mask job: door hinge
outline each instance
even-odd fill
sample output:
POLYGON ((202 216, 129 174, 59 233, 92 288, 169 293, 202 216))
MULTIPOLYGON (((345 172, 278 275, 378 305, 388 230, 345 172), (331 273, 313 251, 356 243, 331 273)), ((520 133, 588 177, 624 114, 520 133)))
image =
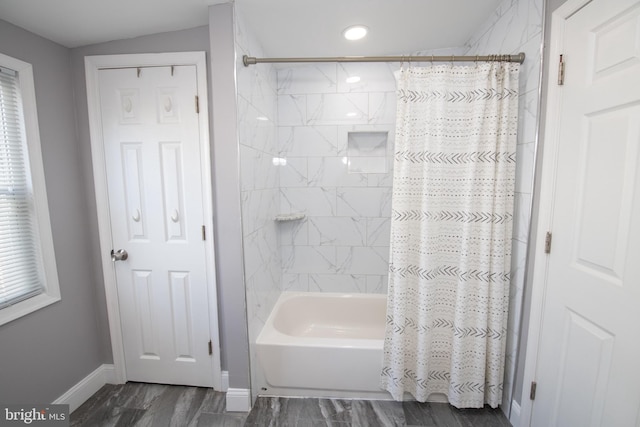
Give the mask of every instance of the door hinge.
POLYGON ((213 341, 209 340, 208 345, 208 349, 209 355, 212 355, 213 353, 213 349, 212 342, 213 341))
POLYGON ((563 55, 560 55, 559 59, 558 78, 558 85, 564 85, 565 71, 565 63, 563 57, 563 55))
POLYGON ((550 253, 552 240, 552 234, 551 232, 547 232, 546 234, 545 241, 545 253, 548 254, 550 253))
POLYGON ((206 230, 205 225, 202 225, 202 240, 205 241, 206 239, 206 230))
POLYGON ((199 114, 199 98, 196 94, 195 99, 195 109, 197 114, 199 114))
POLYGON ((535 400, 537 385, 537 384, 535 381, 531 383, 530 394, 530 400, 535 400))

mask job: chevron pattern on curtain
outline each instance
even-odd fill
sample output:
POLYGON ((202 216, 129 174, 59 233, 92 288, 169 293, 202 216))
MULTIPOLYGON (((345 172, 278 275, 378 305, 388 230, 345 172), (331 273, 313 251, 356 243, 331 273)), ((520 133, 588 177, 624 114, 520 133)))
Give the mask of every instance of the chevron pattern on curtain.
POLYGON ((389 391, 396 400, 402 400, 406 391, 419 401, 426 401, 432 393, 440 393, 447 396, 451 404, 459 408, 477 408, 487 404, 496 407, 501 403, 509 295, 511 244, 514 195, 518 109, 518 85, 519 63, 487 63, 468 66, 438 66, 402 69, 396 73, 398 102, 393 186, 387 319, 381 387, 389 391))

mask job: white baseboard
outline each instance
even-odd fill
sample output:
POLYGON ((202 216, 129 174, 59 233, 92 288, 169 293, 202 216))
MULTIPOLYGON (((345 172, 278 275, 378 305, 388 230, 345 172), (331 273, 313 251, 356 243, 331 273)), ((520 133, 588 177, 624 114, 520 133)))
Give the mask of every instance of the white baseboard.
POLYGON ((229 412, 249 412, 251 408, 251 394, 249 389, 228 388, 226 392, 226 410, 229 412))
POLYGON ((75 385, 53 402, 53 404, 68 404, 71 413, 80 406, 107 383, 116 383, 116 378, 114 365, 110 364, 103 364, 75 385))
MULTIPOLYGON (((72 387, 66 392, 54 401, 53 404, 69 404, 70 413, 74 411, 106 384, 117 384, 115 369, 114 365, 110 364, 103 364, 72 387)), ((227 411, 234 412, 248 412, 251 408, 250 389, 229 388, 229 375, 227 371, 223 371, 221 376, 223 389, 226 393, 226 403, 227 411)))
POLYGON ((510 422, 513 427, 520 427, 520 418, 521 410, 520 406, 516 401, 512 400, 511 407, 511 409, 509 419, 510 422))
POLYGON ((229 388, 229 372, 227 371, 222 371, 221 374, 221 391, 226 392, 229 388))
POLYGON ((104 378, 105 380, 105 384, 118 384, 119 382, 117 378, 116 372, 115 368, 113 364, 104 364, 103 366, 102 364, 104 378))

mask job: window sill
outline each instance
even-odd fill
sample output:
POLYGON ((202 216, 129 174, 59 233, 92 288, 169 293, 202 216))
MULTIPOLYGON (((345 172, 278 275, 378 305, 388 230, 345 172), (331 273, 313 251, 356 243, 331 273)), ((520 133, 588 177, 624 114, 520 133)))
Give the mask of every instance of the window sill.
POLYGON ((8 323, 19 318, 45 307, 61 300, 60 295, 52 295, 44 293, 28 299, 7 307, 0 310, 0 326, 8 323))

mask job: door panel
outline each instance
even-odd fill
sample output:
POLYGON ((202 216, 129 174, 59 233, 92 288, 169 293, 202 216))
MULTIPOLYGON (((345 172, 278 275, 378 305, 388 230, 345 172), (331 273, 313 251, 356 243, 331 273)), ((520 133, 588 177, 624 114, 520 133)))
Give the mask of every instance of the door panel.
POLYGON ((592 80, 605 77, 609 75, 621 72, 627 68, 637 66, 640 62, 640 51, 639 47, 640 33, 640 7, 632 5, 631 9, 623 11, 619 14, 605 20, 591 31, 591 37, 594 47, 592 51, 593 63, 592 80))
POLYGON ((153 302, 153 293, 152 272, 148 271, 132 270, 133 282, 132 284, 134 289, 133 295, 133 309, 137 320, 137 324, 127 326, 133 329, 138 328, 140 349, 139 349, 140 358, 159 360, 159 356, 158 343, 154 333, 156 329, 154 326, 154 320, 152 315, 154 303, 153 302))
POLYGON ((578 191, 578 199, 581 204, 577 213, 577 223, 580 227, 576 234, 577 263, 592 274, 599 274, 603 279, 620 286, 625 264, 624 254, 628 244, 631 211, 633 207, 633 190, 637 164, 638 124, 632 122, 640 116, 640 106, 632 105, 590 113, 585 119, 586 127, 583 149, 585 153, 579 167, 582 175, 578 191))
POLYGON ((113 248, 126 250, 129 255, 127 260, 115 262, 127 377, 134 381, 205 386, 213 386, 213 367, 208 345, 210 338, 205 243, 202 239, 201 226, 205 224, 203 199, 199 125, 195 102, 197 91, 195 66, 159 67, 100 70, 99 84, 113 248))
POLYGON ((562 340, 562 347, 559 352, 560 356, 559 365, 561 369, 558 379, 557 392, 555 399, 555 410, 557 418, 554 425, 565 426, 589 426, 592 419, 602 419, 602 404, 610 367, 614 337, 611 334, 577 313, 567 310, 565 314, 565 321, 561 332, 562 340), (582 411, 574 412, 574 408, 588 401, 593 411, 582 411))
POLYGON ((144 191, 141 174, 142 158, 142 143, 127 143, 121 145, 122 152, 124 180, 127 184, 125 188, 126 196, 125 205, 125 211, 127 214, 124 218, 127 223, 129 240, 138 239, 146 239, 147 235, 145 227, 145 222, 146 212, 142 211, 144 204, 142 198, 144 191))
POLYGON ((640 194, 639 154, 640 138, 640 2, 636 0, 593 0, 565 21, 563 54, 566 61, 565 84, 560 90, 562 99, 557 136, 558 156, 552 219, 553 243, 548 261, 546 290, 536 376, 537 392, 533 403, 532 426, 630 426, 636 424, 640 397, 640 333, 640 194))
POLYGON ((182 144, 179 142, 164 142, 160 143, 161 163, 162 191, 164 203, 165 233, 165 239, 168 241, 183 241, 186 239, 185 232, 185 218, 183 219, 180 213, 184 213, 184 187, 182 181, 182 144))

